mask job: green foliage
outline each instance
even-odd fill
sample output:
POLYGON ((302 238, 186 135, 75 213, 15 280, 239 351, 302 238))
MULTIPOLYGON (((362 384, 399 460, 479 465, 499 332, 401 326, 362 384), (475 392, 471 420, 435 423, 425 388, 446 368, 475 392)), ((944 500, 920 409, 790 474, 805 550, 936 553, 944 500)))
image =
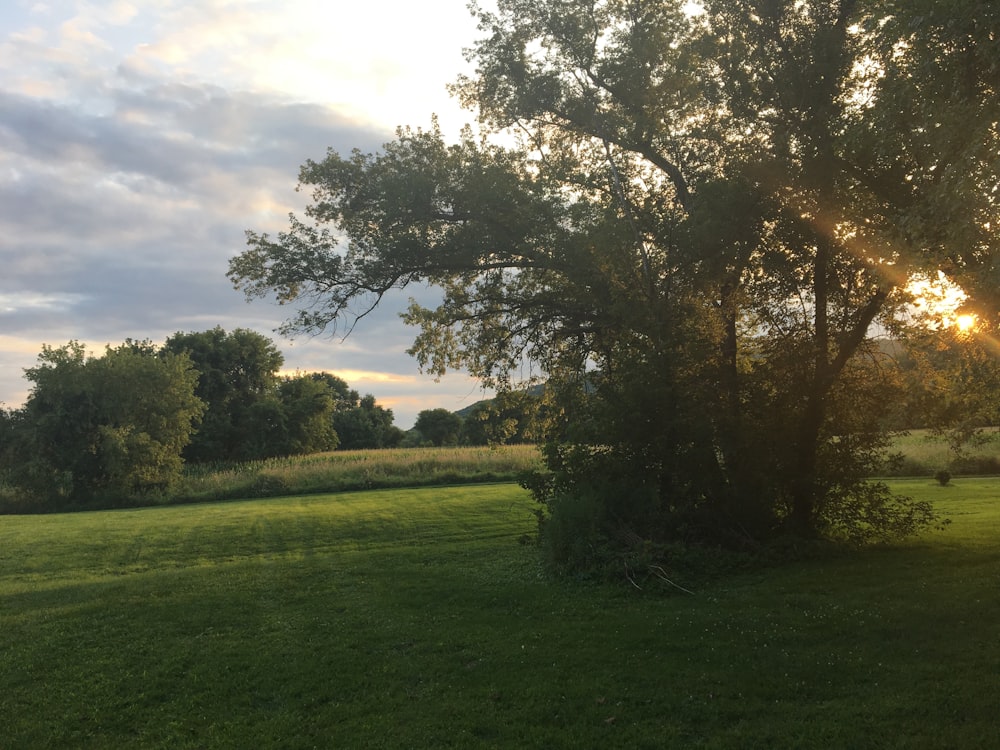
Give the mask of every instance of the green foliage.
POLYGON ((978 0, 961 0, 958 16, 931 1, 910 5, 880 0, 810 0, 794 3, 705 0, 703 15, 689 15, 681 1, 649 3, 498 0, 494 10, 474 8, 483 36, 468 53, 477 73, 454 84, 460 101, 479 112, 483 138, 469 131, 447 144, 438 128, 402 131, 378 153, 329 154, 302 167, 299 180, 314 202, 277 237, 248 232, 248 249, 231 261, 229 277, 251 297, 273 296, 300 309, 287 328, 310 331, 351 323, 351 311, 369 311, 390 289, 431 282, 445 292, 434 310, 412 305, 404 319, 420 328, 410 353, 432 374, 460 366, 505 393, 527 366, 553 382, 545 419, 559 508, 574 508, 570 494, 601 492, 607 513, 593 512, 594 497, 580 495, 581 515, 659 543, 753 546, 777 537, 869 539, 914 532, 932 514, 863 481, 882 460, 907 379, 870 336, 880 326, 897 334, 911 327, 909 279, 938 269, 979 296, 975 303, 993 327, 997 319, 997 201, 1000 99, 995 96, 998 8, 978 0), (625 496, 656 494, 655 512, 618 503, 625 496), (604 473, 626 481, 593 485, 604 473))
POLYGON ((253 331, 240 328, 228 333, 218 326, 203 332, 177 333, 167 339, 164 345, 165 351, 189 356, 199 374, 196 395, 207 404, 206 414, 185 455, 189 460, 199 461, 248 459, 274 454, 275 446, 268 445, 272 427, 280 435, 281 420, 280 409, 273 401, 279 370, 284 362, 283 356, 270 339, 253 331))
POLYGON ((341 396, 332 417, 332 424, 339 437, 341 450, 359 450, 377 448, 390 448, 398 446, 403 438, 403 431, 393 425, 393 414, 391 410, 377 404, 375 398, 370 393, 361 398, 356 391, 352 390, 341 396))
POLYGON ((338 447, 339 437, 333 423, 333 415, 337 405, 336 397, 326 382, 310 374, 284 378, 278 385, 278 395, 286 423, 284 444, 281 449, 274 452, 280 455, 296 455, 329 451, 338 447))
POLYGON ((164 347, 165 351, 188 352, 200 374, 197 394, 208 404, 207 412, 186 454, 193 461, 237 461, 331 450, 391 447, 398 444, 402 433, 393 426, 392 412, 376 403, 372 395, 361 397, 341 378, 326 372, 304 374, 282 378, 278 375, 285 358, 270 339, 253 331, 237 329, 229 333, 217 327, 211 330, 197 333, 178 333, 168 339, 164 347))
POLYGON ((463 424, 462 418, 449 410, 441 408, 429 410, 424 410, 419 413, 414 427, 426 441, 435 446, 457 445, 459 440, 463 424))
POLYGON ((888 485, 878 482, 865 482, 847 489, 835 488, 830 491, 823 506, 820 522, 828 538, 858 545, 880 542, 884 543, 912 536, 933 524, 946 525, 937 515, 929 502, 915 500, 905 496, 894 494, 888 485))
POLYGON ((74 341, 60 348, 44 347, 37 365, 25 373, 34 386, 23 409, 5 417, 5 444, 2 455, 8 481, 46 508, 98 498, 118 499, 168 487, 179 478, 182 465, 181 455, 205 406, 193 393, 198 376, 186 354, 155 355, 146 347, 138 347, 129 342, 117 348, 108 347, 102 357, 88 356, 82 344, 74 341))
MULTIPOLYGON (((175 334, 160 348, 147 341, 128 340, 99 358, 88 357, 82 344, 73 341, 61 348, 44 347, 37 367, 27 370, 27 377, 35 384, 27 404, 20 410, 0 409, 0 505, 6 512, 44 510, 84 501, 90 506, 168 502, 187 492, 176 488, 185 456, 194 462, 213 463, 325 452, 354 445, 386 448, 400 443, 403 432, 392 425, 392 411, 379 406, 371 394, 361 398, 342 379, 327 372, 279 377, 283 356, 266 336, 240 329, 228 334, 219 327, 199 333, 175 334), (342 442, 337 429, 342 428, 346 441, 342 442)), ((259 487, 243 487, 248 494, 274 494, 280 485, 264 483, 259 487)))
POLYGON ((500 445, 533 442, 544 435, 544 405, 542 396, 530 390, 500 391, 493 399, 482 401, 456 413, 463 417, 461 443, 471 445, 500 445))
MULTIPOLYGON (((900 357, 906 392, 898 407, 902 417, 895 422, 905 428, 930 428, 946 438, 956 463, 954 468, 965 473, 977 473, 969 462, 978 445, 985 440, 984 427, 1000 424, 1000 360, 996 357, 995 343, 987 331, 959 331, 953 327, 947 328, 936 327, 927 330, 912 332, 905 341, 905 348, 900 357)), ((978 473, 990 473, 996 469, 983 464, 978 473)))

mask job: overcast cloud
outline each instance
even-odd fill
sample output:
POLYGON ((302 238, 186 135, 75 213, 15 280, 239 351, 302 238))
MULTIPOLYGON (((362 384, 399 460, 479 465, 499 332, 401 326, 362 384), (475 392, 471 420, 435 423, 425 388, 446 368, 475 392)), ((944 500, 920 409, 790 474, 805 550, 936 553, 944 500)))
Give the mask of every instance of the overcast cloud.
POLYGON ((277 231, 286 225, 288 211, 301 209, 303 197, 294 192, 299 165, 332 148, 373 150, 390 138, 396 125, 426 126, 435 111, 449 133, 471 118, 448 99, 444 88, 464 66, 461 53, 477 34, 463 0, 437 0, 432 4, 387 0, 309 2, 223 0, 114 2, 8 0, 0 11, 0 365, 0 404, 19 406, 29 388, 22 369, 33 365, 43 343, 57 346, 76 338, 96 353, 129 337, 161 341, 172 332, 245 327, 270 335, 285 354, 288 370, 331 370, 395 410, 398 426, 410 428, 418 410, 440 406, 456 410, 482 397, 476 383, 458 374, 435 384, 405 352, 415 334, 396 317, 412 289, 364 320, 346 341, 328 337, 288 342, 273 332, 290 311, 262 302, 247 304, 225 277, 228 259, 243 249, 244 230, 277 231))

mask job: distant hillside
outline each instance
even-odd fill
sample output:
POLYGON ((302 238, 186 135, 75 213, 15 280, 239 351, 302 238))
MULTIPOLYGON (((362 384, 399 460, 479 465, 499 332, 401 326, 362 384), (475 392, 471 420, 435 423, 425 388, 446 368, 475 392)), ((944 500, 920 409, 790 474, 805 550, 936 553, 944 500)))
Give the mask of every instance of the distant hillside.
MULTIPOLYGON (((479 408, 485 405, 491 404, 496 399, 482 399, 454 412, 453 413, 465 419, 479 408)), ((528 394, 535 396, 541 396, 546 388, 546 384, 538 384, 526 390, 528 394)))

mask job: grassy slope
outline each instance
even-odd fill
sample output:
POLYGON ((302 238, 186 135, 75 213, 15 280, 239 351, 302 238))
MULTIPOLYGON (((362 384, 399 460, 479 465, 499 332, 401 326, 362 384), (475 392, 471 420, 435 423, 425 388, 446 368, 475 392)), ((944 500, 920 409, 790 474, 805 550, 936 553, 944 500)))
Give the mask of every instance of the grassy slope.
POLYGON ((540 576, 534 550, 515 543, 533 524, 527 494, 511 485, 366 493, 115 512, 0 519, 0 742, 3 748, 88 747, 733 747, 985 747, 1000 743, 997 726, 1000 601, 1000 510, 995 503, 997 480, 960 480, 945 488, 923 480, 893 483, 911 494, 933 498, 954 521, 949 530, 901 547, 752 573, 697 587, 696 596, 559 583, 540 576))

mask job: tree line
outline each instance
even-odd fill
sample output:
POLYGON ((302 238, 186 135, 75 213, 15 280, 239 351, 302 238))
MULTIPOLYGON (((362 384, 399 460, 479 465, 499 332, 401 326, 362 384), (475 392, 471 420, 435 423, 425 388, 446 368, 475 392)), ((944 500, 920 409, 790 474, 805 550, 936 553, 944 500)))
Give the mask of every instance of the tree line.
POLYGON ((499 411, 490 401, 476 404, 466 417, 440 408, 421 411, 414 429, 406 432, 393 424, 393 413, 370 394, 361 395, 343 379, 326 371, 281 376, 284 357, 271 339, 251 330, 215 328, 200 332, 177 332, 160 347, 149 341, 129 340, 93 356, 76 340, 59 347, 44 346, 36 365, 24 373, 33 386, 23 407, 0 410, 0 481, 45 507, 132 496, 152 490, 165 490, 179 477, 184 463, 231 463, 336 450, 378 449, 409 445, 477 445, 524 440, 525 415, 508 407, 499 411))
POLYGON ((24 373, 32 385, 26 403, 18 409, 0 410, 0 480, 43 507, 56 507, 98 499, 106 500, 166 489, 178 478, 185 462, 233 462, 338 449, 390 447, 401 442, 404 432, 393 425, 392 411, 377 404, 372 395, 361 396, 339 377, 325 372, 281 376, 284 357, 268 337, 243 328, 227 332, 218 327, 208 331, 173 334, 163 345, 131 340, 93 356, 77 340, 60 347, 44 346, 36 365, 24 373))

